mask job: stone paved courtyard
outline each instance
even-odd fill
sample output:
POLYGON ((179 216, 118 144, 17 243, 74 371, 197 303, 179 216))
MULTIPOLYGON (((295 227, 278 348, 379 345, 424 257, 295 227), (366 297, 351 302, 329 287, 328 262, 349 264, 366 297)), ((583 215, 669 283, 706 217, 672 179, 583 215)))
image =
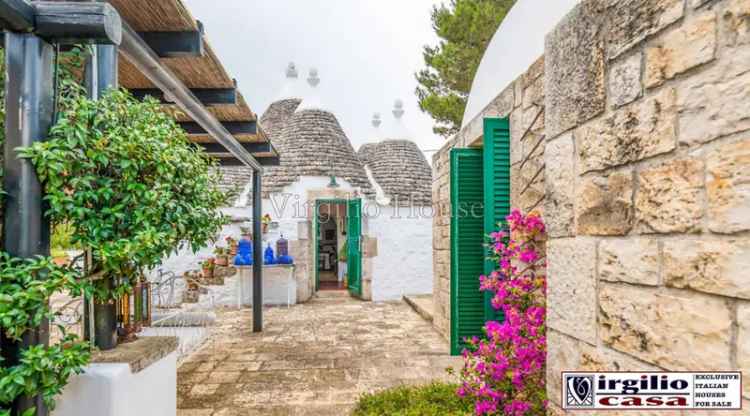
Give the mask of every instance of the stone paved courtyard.
POLYGON ((379 304, 352 299, 348 297, 315 298, 308 303, 291 307, 267 308, 264 313, 265 325, 263 334, 251 334, 251 310, 220 312, 215 330, 210 342, 202 349, 187 359, 178 370, 178 416, 318 415, 348 415, 360 394, 402 384, 416 384, 438 379, 451 381, 445 370, 449 366, 458 367, 460 359, 447 355, 448 344, 429 324, 403 302, 379 304))

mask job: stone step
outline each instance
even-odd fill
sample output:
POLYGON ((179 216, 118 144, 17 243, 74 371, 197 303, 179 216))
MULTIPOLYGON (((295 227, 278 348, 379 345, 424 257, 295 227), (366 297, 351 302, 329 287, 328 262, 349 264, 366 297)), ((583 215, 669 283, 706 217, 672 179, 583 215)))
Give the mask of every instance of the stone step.
POLYGON ((405 295, 403 298, 404 300, 413 310, 427 321, 432 323, 434 310, 433 299, 432 295, 405 295))
POLYGON ((315 297, 320 299, 333 298, 346 298, 350 296, 349 292, 346 290, 321 290, 316 293, 315 297))

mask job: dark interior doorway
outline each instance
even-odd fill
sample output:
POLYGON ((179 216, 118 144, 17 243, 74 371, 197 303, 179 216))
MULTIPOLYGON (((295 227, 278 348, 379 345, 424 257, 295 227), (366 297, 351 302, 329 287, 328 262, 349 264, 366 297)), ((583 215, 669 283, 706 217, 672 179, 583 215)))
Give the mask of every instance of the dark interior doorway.
POLYGON ((320 206, 317 215, 317 248, 318 260, 317 269, 319 290, 341 290, 346 288, 345 282, 346 266, 346 205, 342 203, 330 202, 320 206))

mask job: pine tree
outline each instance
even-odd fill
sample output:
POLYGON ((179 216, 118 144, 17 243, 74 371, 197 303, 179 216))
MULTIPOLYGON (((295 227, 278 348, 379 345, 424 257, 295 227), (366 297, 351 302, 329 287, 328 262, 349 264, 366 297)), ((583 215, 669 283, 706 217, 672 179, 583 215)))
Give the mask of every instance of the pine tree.
POLYGON ((424 46, 423 53, 426 68, 419 71, 415 76, 419 84, 416 91, 421 111, 429 113, 435 121, 434 132, 447 138, 459 131, 471 86, 480 61, 493 35, 516 0, 451 0, 449 5, 434 6, 432 12, 432 25, 440 39, 438 46, 424 46))

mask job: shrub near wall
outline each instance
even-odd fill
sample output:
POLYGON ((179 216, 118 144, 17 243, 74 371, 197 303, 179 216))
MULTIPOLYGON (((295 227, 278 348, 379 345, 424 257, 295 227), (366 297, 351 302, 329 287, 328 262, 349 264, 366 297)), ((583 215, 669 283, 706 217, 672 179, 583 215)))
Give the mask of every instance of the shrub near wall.
POLYGON ((484 328, 485 337, 472 339, 467 350, 463 351, 465 363, 461 373, 462 385, 458 391, 459 396, 472 398, 475 402, 475 411, 477 415, 501 414, 511 416, 537 415, 545 413, 547 403, 545 386, 546 334, 546 285, 544 249, 545 227, 537 214, 525 216, 515 209, 507 218, 510 234, 505 231, 494 232, 489 238, 493 262, 498 268, 488 276, 480 276, 480 290, 492 292, 492 308, 502 312, 502 321, 488 321, 484 328))
MULTIPOLYGON (((75 65, 81 65, 83 53, 77 50, 63 58, 59 120, 51 130, 48 140, 19 151, 21 156, 31 160, 44 187, 49 209, 46 213, 53 225, 63 224, 72 229, 72 242, 91 250, 94 265, 84 276, 80 270, 56 266, 51 258, 16 259, 0 252, 0 326, 3 342, 20 341, 28 332, 54 316, 49 308, 49 299, 55 293, 67 290, 72 298, 81 297, 85 293, 102 303, 121 295, 144 269, 158 264, 164 256, 184 244, 197 248, 205 244, 219 231, 225 220, 218 210, 226 202, 218 187, 220 177, 214 174, 216 164, 188 141, 186 133, 152 99, 140 103, 125 91, 111 90, 98 101, 89 100, 75 78, 75 65)), ((64 337, 57 345, 32 345, 20 351, 17 362, 2 362, 0 369, 0 416, 10 415, 9 405, 18 397, 41 395, 47 407, 54 408, 54 400, 72 375, 80 372, 89 360, 89 346, 61 329, 64 337)), ((37 412, 33 407, 21 416, 31 416, 37 412)))

